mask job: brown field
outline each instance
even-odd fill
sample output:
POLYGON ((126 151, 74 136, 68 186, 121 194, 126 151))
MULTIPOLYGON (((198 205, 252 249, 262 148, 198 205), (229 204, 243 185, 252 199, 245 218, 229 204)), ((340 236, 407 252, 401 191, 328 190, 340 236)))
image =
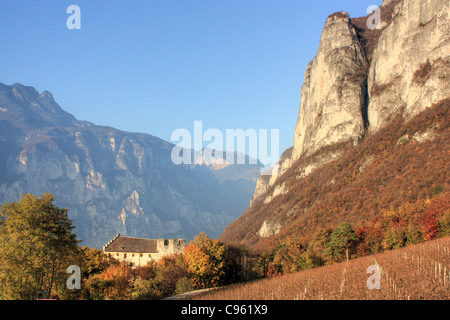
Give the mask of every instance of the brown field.
POLYGON ((450 300, 450 236, 416 245, 323 267, 286 275, 254 281, 249 283, 232 285, 193 297, 193 299, 214 300, 351 300, 418 300, 422 299, 443 300, 450 300), (381 272, 381 288, 369 290, 367 286, 367 281, 372 274, 367 273, 367 268, 372 265, 379 265, 381 272))

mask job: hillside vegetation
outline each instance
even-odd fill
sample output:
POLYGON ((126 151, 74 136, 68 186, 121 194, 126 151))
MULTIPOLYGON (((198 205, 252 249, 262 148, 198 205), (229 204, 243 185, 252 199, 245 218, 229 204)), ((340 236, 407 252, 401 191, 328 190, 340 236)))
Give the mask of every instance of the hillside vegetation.
MULTIPOLYGON (((450 106, 450 99, 446 99, 424 111, 407 122, 401 116, 391 119, 390 125, 367 137, 361 142, 355 145, 350 142, 337 144, 323 148, 310 156, 301 158, 286 171, 266 193, 271 195, 276 187, 283 186, 286 193, 277 195, 268 203, 264 201, 264 195, 254 201, 243 215, 228 226, 223 234, 219 239, 227 243, 240 243, 263 249, 273 248, 285 242, 287 238, 301 240, 302 243, 310 243, 320 230, 333 229, 343 222, 351 223, 355 229, 367 227, 374 228, 381 232, 380 237, 385 237, 387 233, 397 234, 402 239, 402 243, 387 249, 403 246, 408 242, 407 231, 415 233, 414 229, 426 228, 429 214, 446 225, 443 220, 449 213, 449 199, 448 195, 450 164, 449 160, 450 148, 449 114, 450 106), (261 237, 257 232, 265 221, 279 224, 280 230, 272 237, 261 237), (341 155, 306 176, 302 174, 307 167, 333 154, 341 155)), ((415 243, 411 234, 409 243, 415 243)))
POLYGON ((439 239, 395 250, 314 269, 255 281, 245 284, 236 284, 193 297, 194 300, 309 300, 325 299, 338 300, 363 299, 404 300, 431 299, 446 300, 450 299, 450 236, 439 239), (369 289, 367 283, 372 274, 367 272, 372 264, 380 267, 380 289, 375 288, 369 289))

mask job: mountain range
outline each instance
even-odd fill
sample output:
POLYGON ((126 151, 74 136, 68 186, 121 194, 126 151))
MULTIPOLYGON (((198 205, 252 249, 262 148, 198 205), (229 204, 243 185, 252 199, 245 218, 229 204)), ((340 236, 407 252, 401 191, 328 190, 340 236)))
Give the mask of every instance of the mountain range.
POLYGON ((69 215, 76 227, 75 232, 86 245, 100 247, 117 233, 130 236, 152 238, 170 237, 190 239, 201 231, 228 243, 244 243, 252 246, 293 236, 306 237, 322 228, 332 228, 343 222, 360 225, 381 215, 391 208, 426 199, 437 192, 448 192, 450 85, 450 11, 448 0, 384 0, 382 6, 367 16, 354 18, 344 11, 335 13, 326 18, 317 54, 307 66, 301 91, 301 103, 292 146, 283 153, 272 175, 260 175, 261 165, 233 165, 219 159, 211 164, 200 156, 190 165, 174 165, 170 157, 174 145, 151 135, 126 132, 78 120, 59 106, 49 91, 39 93, 33 88, 18 84, 0 86, 0 201, 17 201, 22 193, 42 194, 47 191, 55 195, 58 205, 69 209, 69 215), (379 25, 370 23, 378 19, 379 25))
POLYGON ((173 144, 148 134, 126 132, 80 120, 62 109, 49 91, 39 93, 32 87, 19 84, 8 85, 0 84, 0 177, 0 201, 18 201, 21 193, 42 194, 46 192, 54 195, 58 206, 69 209, 69 216, 73 221, 78 239, 82 240, 81 244, 100 248, 118 233, 134 237, 153 238, 183 238, 189 240, 202 231, 206 232, 210 237, 218 237, 227 224, 239 216, 249 204, 262 164, 228 164, 224 161, 204 161, 199 152, 194 151, 193 165, 175 165, 171 160, 173 144))

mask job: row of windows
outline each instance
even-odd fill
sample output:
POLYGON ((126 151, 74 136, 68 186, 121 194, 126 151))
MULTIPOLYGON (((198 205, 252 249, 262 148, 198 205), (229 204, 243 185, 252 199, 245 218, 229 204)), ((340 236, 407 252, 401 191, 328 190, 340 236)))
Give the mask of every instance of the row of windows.
MULTIPOLYGON (((127 258, 127 253, 124 253, 123 256, 123 258, 127 258)), ((120 253, 118 253, 114 254, 118 257, 120 257, 120 253)), ((142 257, 145 255, 141 253, 141 254, 138 255, 141 257, 142 257)), ((111 253, 107 254, 110 256, 108 257, 112 257, 112 254, 111 253)), ((135 257, 135 254, 131 254, 131 257, 135 257)), ((151 254, 148 254, 148 257, 151 257, 151 254)))

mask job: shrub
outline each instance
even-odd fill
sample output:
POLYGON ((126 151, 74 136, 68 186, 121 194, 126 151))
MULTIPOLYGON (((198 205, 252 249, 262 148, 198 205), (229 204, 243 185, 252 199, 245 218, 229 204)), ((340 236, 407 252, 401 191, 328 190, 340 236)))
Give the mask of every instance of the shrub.
POLYGON ((150 300, 159 299, 163 296, 162 295, 159 284, 153 279, 146 280, 140 279, 136 279, 134 282, 134 289, 131 295, 131 298, 135 300, 150 300))
POLYGON ((388 250, 398 249, 399 248, 404 247, 407 239, 404 230, 402 230, 397 228, 393 228, 388 230, 384 239, 383 244, 384 248, 388 250))
POLYGON ((185 277, 179 279, 176 285, 176 288, 175 293, 177 294, 181 294, 194 290, 194 287, 192 282, 189 278, 185 277))
POLYGON ((428 58, 427 61, 425 63, 421 64, 419 68, 414 74, 413 78, 413 82, 414 82, 420 85, 424 84, 429 78, 430 73, 432 69, 432 65, 429 60, 428 58))
POLYGON ((450 212, 439 219, 439 225, 441 233, 441 236, 445 237, 446 236, 450 236, 450 212))
POLYGON ((374 84, 373 88, 372 89, 371 96, 374 97, 379 96, 391 86, 391 84, 374 84))
POLYGON ((329 20, 331 18, 339 19, 343 18, 346 19, 344 18, 349 18, 348 14, 344 13, 346 12, 340 11, 338 12, 336 12, 328 16, 329 20))
POLYGON ((435 195, 437 195, 443 192, 444 188, 442 185, 438 185, 433 189, 432 193, 433 197, 435 195))
POLYGON ((298 264, 302 271, 303 270, 307 270, 322 266, 324 265, 324 262, 321 258, 307 252, 305 252, 300 255, 298 260, 298 264))

